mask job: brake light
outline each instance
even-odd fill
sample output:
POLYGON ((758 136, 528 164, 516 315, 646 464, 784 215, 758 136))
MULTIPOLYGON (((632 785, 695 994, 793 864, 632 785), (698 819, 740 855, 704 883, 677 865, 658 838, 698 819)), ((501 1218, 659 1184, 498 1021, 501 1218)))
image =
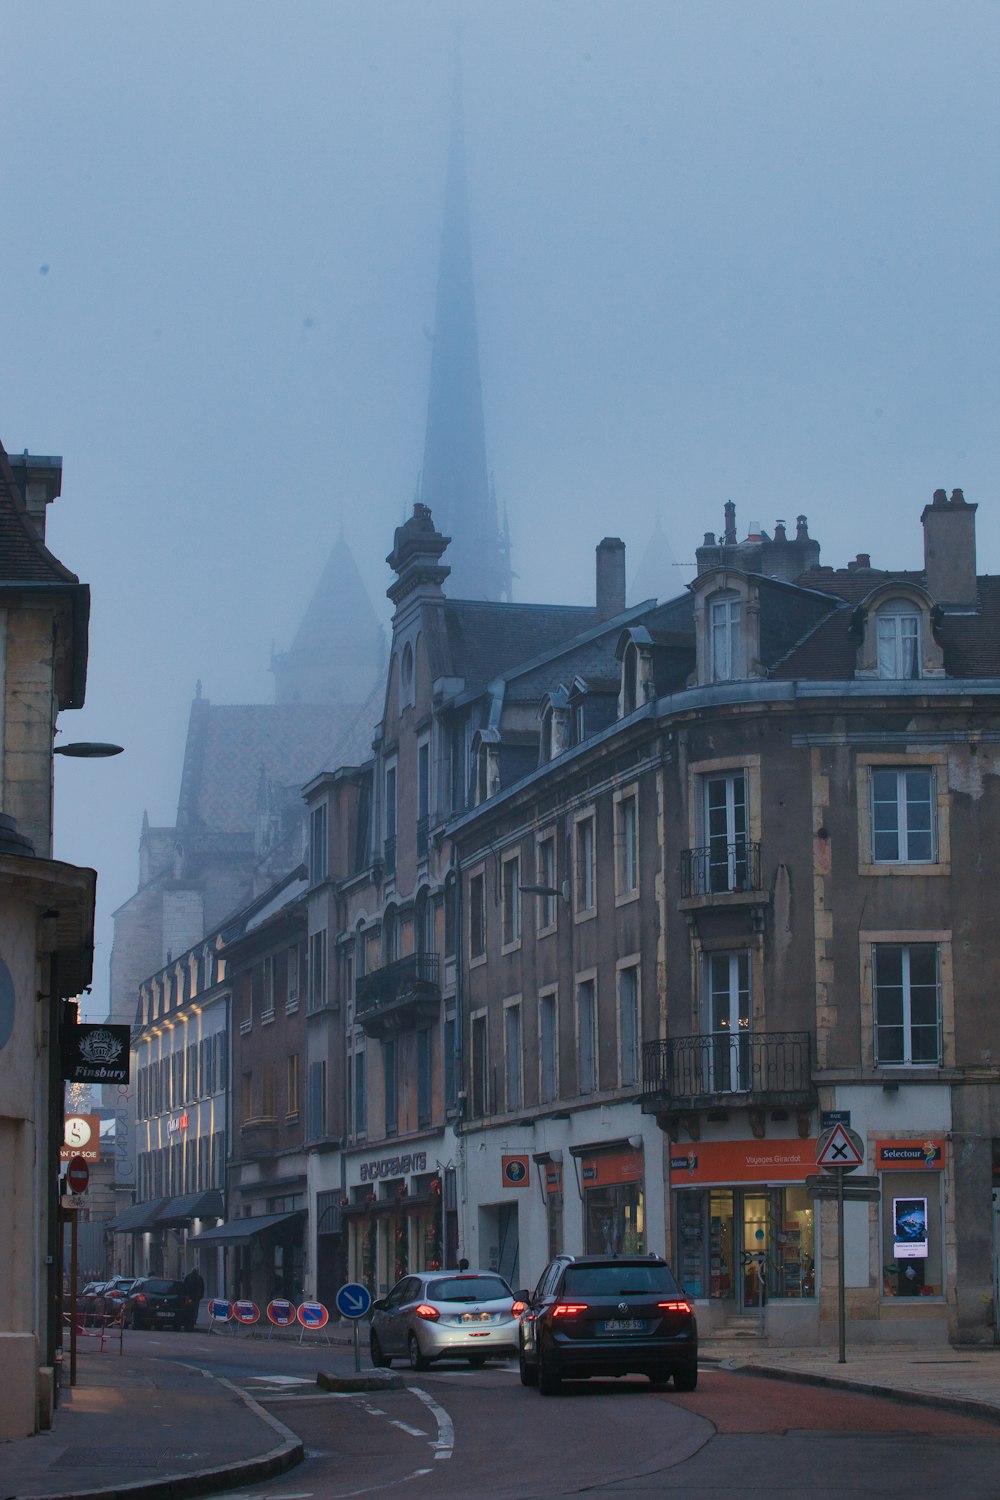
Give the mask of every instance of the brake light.
POLYGON ((526 1303, 517 1299, 512 1305, 512 1316, 519 1316, 526 1311, 526 1303))
POLYGON ((140 1293, 135 1296, 134 1300, 136 1303, 145 1305, 147 1299, 145 1293, 140 1293))
POLYGON ((658 1303, 658 1308, 669 1311, 676 1312, 691 1313, 692 1309, 689 1302, 681 1300, 662 1302, 658 1303))
POLYGON ((560 1303, 553 1308, 552 1315, 554 1317, 579 1314, 588 1310, 588 1304, 578 1304, 560 1303))
POLYGON ((440 1315, 438 1309, 428 1304, 421 1304, 416 1307, 415 1312, 417 1316, 428 1320, 435 1321, 439 1319, 440 1315))

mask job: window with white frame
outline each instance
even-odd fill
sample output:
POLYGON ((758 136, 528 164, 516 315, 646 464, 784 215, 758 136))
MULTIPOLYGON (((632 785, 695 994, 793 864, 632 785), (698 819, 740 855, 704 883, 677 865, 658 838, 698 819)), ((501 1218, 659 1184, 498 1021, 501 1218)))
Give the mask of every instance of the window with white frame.
POLYGON ((703 954, 702 978, 703 984, 702 1005, 704 1030, 707 1034, 707 1046, 702 1055, 705 1093, 747 1092, 751 1086, 751 955, 747 949, 710 952, 703 954))
POLYGON ((484 960, 486 952, 486 919, 485 874, 482 870, 470 877, 469 888, 469 954, 471 963, 484 960))
POLYGON ((915 767, 911 768, 871 766, 870 774, 872 863, 901 863, 932 862, 936 859, 935 838, 935 812, 936 800, 935 775, 933 767, 915 767))
POLYGON ((326 1135, 327 1110, 326 1079, 327 1075, 327 1065, 325 1059, 310 1063, 308 1074, 308 1139, 320 1139, 326 1135))
POLYGON ((326 1004, 327 995, 326 930, 322 930, 313 934, 310 939, 309 988, 309 1010, 314 1011, 326 1004))
POLYGON ((490 1112, 489 1059, 487 1017, 485 1012, 471 1017, 470 1081, 471 1091, 470 1103, 472 1116, 476 1118, 482 1118, 490 1112))
POLYGON ((323 802, 313 808, 310 817, 310 880, 312 884, 317 884, 326 878, 328 871, 328 811, 327 804, 323 802))
POLYGON ((742 676, 742 601, 738 596, 725 594, 712 599, 708 606, 708 622, 711 681, 734 681, 742 676))
POLYGON ((596 980, 589 978, 577 984, 577 1040, 578 1090, 581 1095, 596 1092, 598 1085, 597 1022, 596 999, 596 980))
POLYGON ((517 853, 504 858, 502 865, 502 943, 504 950, 518 946, 521 939, 520 857, 517 853))
POLYGON ((522 1048, 521 1007, 519 1002, 507 1003, 504 1009, 505 1094, 507 1111, 521 1109, 523 1101, 522 1070, 523 1065, 522 1048))
POLYGON ((286 1065, 286 1118, 298 1117, 299 1109, 299 1054, 288 1054, 286 1065))
POLYGON ((626 899, 637 894, 639 879, 638 848, 638 799, 636 789, 615 795, 615 853, 616 891, 619 899, 626 899))
POLYGON ((593 914, 596 907, 595 830, 595 821, 592 813, 577 818, 574 825, 574 868, 575 912, 577 916, 593 914))
POLYGON ((942 1059, 940 957, 938 944, 929 942, 901 943, 874 943, 872 952, 875 1047, 875 1065, 940 1065, 942 1059))
POLYGON ((633 1086, 638 1083, 640 1075, 639 983, 639 968, 635 963, 619 968, 618 975, 619 1050, 619 1073, 622 1086, 633 1086))
POLYGON ((878 677, 886 679, 914 679, 920 677, 920 613, 910 601, 896 598, 879 608, 876 619, 876 644, 878 677))
POLYGON ((543 1104, 554 1101, 558 1093, 558 1005, 557 992, 553 990, 539 995, 539 1101, 543 1104))
POLYGON ((536 883, 550 893, 536 896, 536 930, 538 934, 551 931, 556 927, 558 916, 557 898, 556 893, 557 887, 556 839, 552 832, 539 839, 536 845, 536 883))

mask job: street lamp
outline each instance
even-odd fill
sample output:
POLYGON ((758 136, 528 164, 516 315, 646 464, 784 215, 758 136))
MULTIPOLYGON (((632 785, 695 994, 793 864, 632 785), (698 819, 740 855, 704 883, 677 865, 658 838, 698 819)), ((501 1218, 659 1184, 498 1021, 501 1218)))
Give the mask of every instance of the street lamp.
POLYGON ((64 755, 76 758, 107 758, 124 752, 124 747, 115 744, 103 742, 75 742, 64 745, 53 747, 53 754, 64 755))

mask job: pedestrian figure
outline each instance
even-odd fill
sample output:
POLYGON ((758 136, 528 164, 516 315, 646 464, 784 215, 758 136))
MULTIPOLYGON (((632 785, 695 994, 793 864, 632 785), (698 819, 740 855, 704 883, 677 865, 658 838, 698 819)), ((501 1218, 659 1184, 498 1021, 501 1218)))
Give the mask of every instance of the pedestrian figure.
POLYGON ((183 1283, 185 1290, 195 1303, 195 1310, 194 1321, 197 1322, 201 1301, 204 1295, 205 1283, 197 1268, 193 1268, 184 1279, 183 1283))

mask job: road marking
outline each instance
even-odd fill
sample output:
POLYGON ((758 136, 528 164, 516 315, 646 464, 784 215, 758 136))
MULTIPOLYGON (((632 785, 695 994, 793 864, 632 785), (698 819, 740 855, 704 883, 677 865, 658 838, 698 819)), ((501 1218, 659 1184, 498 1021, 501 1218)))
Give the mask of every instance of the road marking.
POLYGON ((285 1375, 255 1375, 249 1377, 250 1380, 275 1385, 311 1385, 316 1382, 308 1378, 285 1375))
POLYGON ((435 1460, 449 1460, 454 1450, 454 1430, 452 1420, 448 1414, 434 1399, 428 1392, 416 1387, 409 1387, 411 1393, 423 1402, 434 1417, 438 1428, 438 1438, 430 1443, 435 1450, 435 1460))
POLYGON ((391 1419, 390 1424, 395 1426, 406 1433, 415 1437, 428 1437, 425 1430, 418 1429, 399 1420, 391 1419))

